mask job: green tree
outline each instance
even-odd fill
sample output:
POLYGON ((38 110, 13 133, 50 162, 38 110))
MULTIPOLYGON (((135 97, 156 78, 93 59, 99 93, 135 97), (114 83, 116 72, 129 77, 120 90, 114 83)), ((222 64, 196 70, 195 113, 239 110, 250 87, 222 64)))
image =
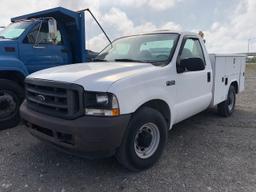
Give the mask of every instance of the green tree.
POLYGON ((256 63, 256 57, 255 56, 253 57, 248 57, 247 62, 248 63, 256 63))

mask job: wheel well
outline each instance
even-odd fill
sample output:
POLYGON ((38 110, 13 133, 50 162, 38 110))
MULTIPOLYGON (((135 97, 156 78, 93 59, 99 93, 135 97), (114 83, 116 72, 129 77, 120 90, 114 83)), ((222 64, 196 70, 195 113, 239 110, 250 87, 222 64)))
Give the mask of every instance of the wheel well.
POLYGON ((162 114, 165 119, 169 128, 170 125, 171 115, 170 109, 168 105, 165 101, 161 100, 152 100, 142 105, 140 108, 143 107, 149 107, 154 109, 158 111, 162 114))
POLYGON ((235 81, 231 83, 232 87, 233 85, 237 94, 239 91, 238 83, 239 82, 235 81))
POLYGON ((19 84, 19 85, 23 87, 24 85, 24 81, 25 77, 22 73, 15 71, 0 71, 0 79, 7 79, 13 81, 14 81, 19 84))

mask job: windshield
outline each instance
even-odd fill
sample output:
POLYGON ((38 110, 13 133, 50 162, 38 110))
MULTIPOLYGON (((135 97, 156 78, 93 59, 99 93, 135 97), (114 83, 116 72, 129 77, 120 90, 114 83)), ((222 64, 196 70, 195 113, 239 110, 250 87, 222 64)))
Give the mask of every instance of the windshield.
POLYGON ((171 34, 165 33, 167 34, 150 34, 134 36, 127 37, 121 38, 115 41, 101 52, 95 59, 95 61, 102 61, 137 62, 144 62, 151 63, 156 65, 163 64, 167 64, 175 49, 179 35, 177 34, 171 34))
POLYGON ((12 23, 4 29, 1 31, 0 32, 0 38, 5 39, 15 39, 19 38, 26 29, 32 22, 33 21, 19 21, 21 22, 12 23))

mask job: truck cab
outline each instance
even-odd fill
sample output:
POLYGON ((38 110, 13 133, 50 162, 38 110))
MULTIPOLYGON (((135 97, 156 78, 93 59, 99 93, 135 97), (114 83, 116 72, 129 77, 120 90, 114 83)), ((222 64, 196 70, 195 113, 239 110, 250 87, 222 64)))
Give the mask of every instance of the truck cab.
POLYGON ((77 12, 60 7, 56 8, 17 17, 11 19, 11 24, 0 31, 0 127, 11 127, 15 125, 19 122, 19 118, 18 109, 24 97, 24 86, 23 82, 26 76, 34 72, 44 69, 52 67, 75 63, 88 62, 96 53, 86 50, 85 35, 85 17, 83 11, 77 12))

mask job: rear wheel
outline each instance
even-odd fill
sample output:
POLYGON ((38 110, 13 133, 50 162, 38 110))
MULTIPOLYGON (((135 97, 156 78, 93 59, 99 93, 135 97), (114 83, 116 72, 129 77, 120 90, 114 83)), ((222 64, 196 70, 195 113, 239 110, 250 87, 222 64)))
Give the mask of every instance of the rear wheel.
POLYGON ((235 89, 233 85, 231 85, 229 89, 228 96, 227 95, 227 100, 226 100, 218 105, 218 112, 221 116, 228 117, 232 115, 235 109, 236 99, 236 93, 235 89))
POLYGON ((167 139, 167 124, 161 113, 151 108, 144 107, 135 113, 133 118, 129 124, 126 134, 121 145, 116 154, 116 156, 119 162, 128 169, 132 171, 137 171, 149 168, 158 160, 161 155, 166 143, 167 139))
POLYGON ((15 126, 19 123, 20 119, 19 114, 19 107, 24 97, 24 92, 22 88, 15 82, 9 80, 1 79, 0 80, 0 129, 10 128, 15 126))

